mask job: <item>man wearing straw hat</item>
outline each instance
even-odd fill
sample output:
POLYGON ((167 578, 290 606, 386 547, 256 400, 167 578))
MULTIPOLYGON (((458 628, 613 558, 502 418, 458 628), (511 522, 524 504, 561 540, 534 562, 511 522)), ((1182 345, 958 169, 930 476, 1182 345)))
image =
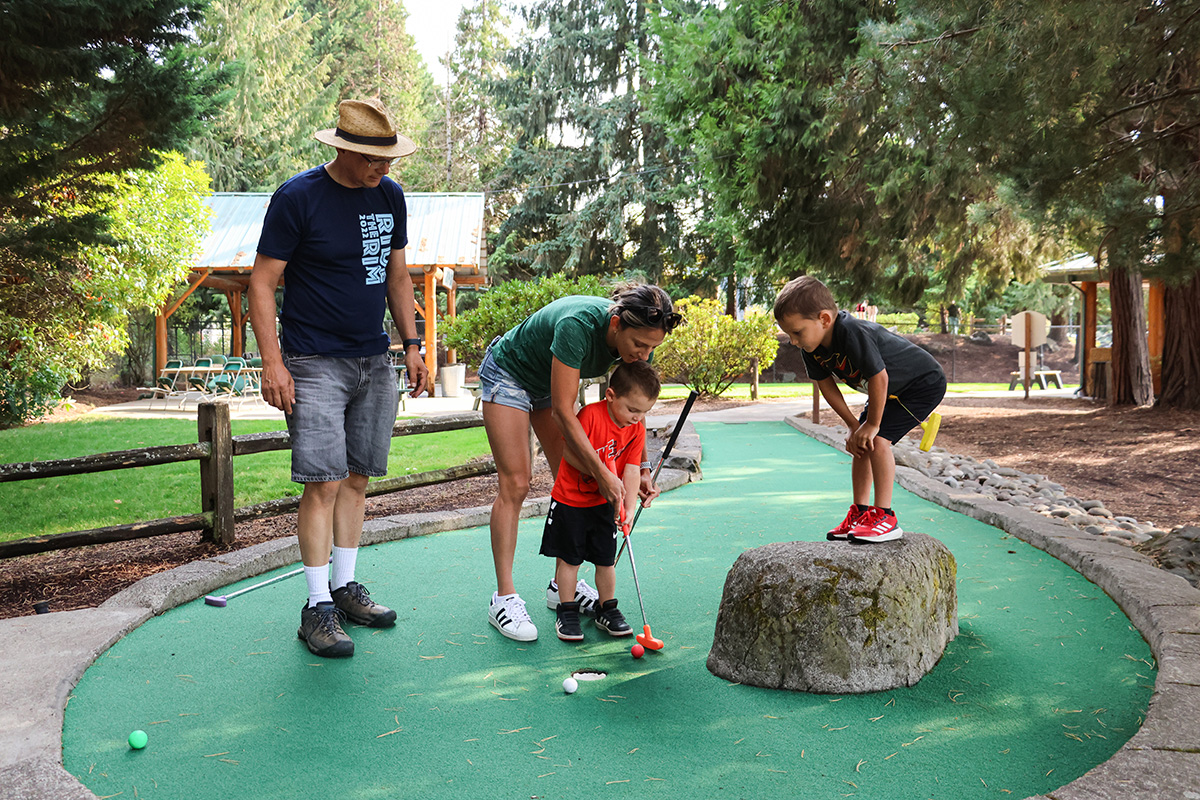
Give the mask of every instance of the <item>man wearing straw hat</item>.
POLYGON ((402 334, 408 382, 414 397, 424 390, 428 376, 416 331, 414 293, 405 258, 407 212, 402 188, 386 176, 394 160, 416 151, 415 143, 399 134, 382 102, 347 100, 340 103, 338 128, 316 131, 315 139, 337 149, 333 160, 288 179, 271 197, 249 285, 249 317, 262 353, 262 397, 285 413, 292 444, 291 479, 304 485, 298 513, 297 532, 310 597, 302 608, 299 635, 314 654, 327 657, 352 656, 355 645, 340 624, 343 619, 373 628, 394 625, 397 613, 375 602, 354 578, 368 479, 386 474, 388 453, 398 406, 398 383, 388 356, 389 337, 383 328, 385 305, 402 334), (286 278, 280 321, 281 336, 276 335, 275 289, 286 278))

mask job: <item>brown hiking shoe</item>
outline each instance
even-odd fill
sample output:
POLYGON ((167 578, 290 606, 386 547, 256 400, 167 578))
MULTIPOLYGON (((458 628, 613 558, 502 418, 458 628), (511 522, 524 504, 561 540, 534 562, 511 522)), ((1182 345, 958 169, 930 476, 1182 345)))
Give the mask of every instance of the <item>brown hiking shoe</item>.
POLYGON ((333 604, 352 622, 359 625, 378 628, 389 627, 395 623, 397 616, 395 611, 376 603, 370 598, 368 590, 358 582, 352 581, 345 586, 332 591, 333 604))
POLYGON ((325 657, 345 657, 352 656, 354 651, 354 643, 341 627, 339 618, 344 615, 331 602, 320 602, 314 607, 309 607, 307 601, 302 609, 300 628, 298 630, 298 637, 303 640, 314 655, 325 657))

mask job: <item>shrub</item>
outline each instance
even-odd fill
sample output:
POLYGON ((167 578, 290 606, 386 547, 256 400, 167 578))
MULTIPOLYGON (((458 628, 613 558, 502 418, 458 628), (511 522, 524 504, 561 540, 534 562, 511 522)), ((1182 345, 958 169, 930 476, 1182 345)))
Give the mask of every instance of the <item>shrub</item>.
POLYGON ((445 325, 443 344, 448 349, 455 349, 459 361, 478 367, 490 342, 496 337, 525 320, 528 316, 557 299, 572 295, 587 295, 607 297, 609 293, 593 275, 572 280, 562 275, 552 275, 529 282, 514 280, 493 287, 483 294, 477 306, 445 325))
POLYGON ((757 357, 761 367, 771 363, 778 350, 775 321, 772 316, 759 312, 749 312, 741 322, 723 313, 722 306, 717 301, 692 297, 676 302, 676 309, 685 316, 685 322, 671 333, 655 352, 655 365, 668 380, 680 382, 704 395, 718 396, 751 367, 752 360, 757 357))

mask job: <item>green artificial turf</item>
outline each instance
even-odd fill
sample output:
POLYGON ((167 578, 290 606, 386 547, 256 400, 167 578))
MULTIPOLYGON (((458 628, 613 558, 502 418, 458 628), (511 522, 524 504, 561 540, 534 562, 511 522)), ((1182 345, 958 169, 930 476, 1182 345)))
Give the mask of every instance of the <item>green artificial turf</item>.
MULTIPOLYGON (((117 643, 85 672, 67 704, 63 736, 65 767, 98 796, 232 800, 267 797, 410 798, 855 798, 964 800, 1038 795, 1067 783, 1111 756, 1140 725, 1156 677, 1148 647, 1108 596, 1062 563, 1004 533, 899 491, 894 502, 904 527, 942 539, 957 558, 960 632, 934 670, 915 687, 864 695, 825 696, 732 685, 705 670, 725 574, 739 553, 762 544, 795 539, 817 540, 844 515, 849 498, 849 459, 779 423, 697 424, 704 444, 704 480, 665 495, 641 516, 633 541, 651 629, 667 646, 634 661, 625 642, 609 639, 587 624, 582 646, 558 642, 543 597, 552 562, 537 555, 542 520, 523 521, 514 575, 542 637, 529 645, 506 640, 487 624, 486 607, 494 579, 486 527, 373 546, 360 553, 358 574, 379 600, 398 609, 400 622, 391 630, 349 629, 358 649, 352 660, 330 661, 312 657, 295 636, 305 591, 301 578, 280 582, 212 608, 197 600, 149 621, 117 643), (608 676, 564 695, 561 681, 577 669, 601 670, 608 676), (149 732, 149 747, 132 752, 125 740, 134 728, 149 732)), ((625 561, 618 567, 618 596, 631 624, 642 627, 632 580, 625 561)))

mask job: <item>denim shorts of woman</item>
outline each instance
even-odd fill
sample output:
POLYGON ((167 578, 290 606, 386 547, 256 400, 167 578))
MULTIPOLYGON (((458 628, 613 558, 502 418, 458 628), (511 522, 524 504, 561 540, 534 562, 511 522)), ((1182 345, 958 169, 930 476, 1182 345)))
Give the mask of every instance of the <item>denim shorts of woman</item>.
POLYGON ((492 357, 492 347, 502 338, 497 336, 489 345, 478 372, 481 389, 481 400, 527 412, 549 408, 552 400, 549 396, 538 398, 533 397, 514 377, 498 365, 492 357))

